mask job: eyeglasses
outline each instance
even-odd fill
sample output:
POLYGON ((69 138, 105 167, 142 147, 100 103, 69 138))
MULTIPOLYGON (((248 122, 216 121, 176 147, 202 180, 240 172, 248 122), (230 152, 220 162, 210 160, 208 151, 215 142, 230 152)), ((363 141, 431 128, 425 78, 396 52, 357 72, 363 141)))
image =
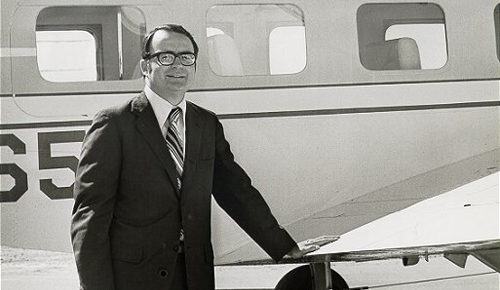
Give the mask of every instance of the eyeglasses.
POLYGON ((188 52, 179 53, 169 52, 158 52, 148 56, 147 59, 157 57, 158 61, 160 64, 165 66, 172 65, 175 61, 176 58, 179 58, 181 64, 185 66, 189 66, 193 65, 196 61, 196 57, 195 54, 188 52))

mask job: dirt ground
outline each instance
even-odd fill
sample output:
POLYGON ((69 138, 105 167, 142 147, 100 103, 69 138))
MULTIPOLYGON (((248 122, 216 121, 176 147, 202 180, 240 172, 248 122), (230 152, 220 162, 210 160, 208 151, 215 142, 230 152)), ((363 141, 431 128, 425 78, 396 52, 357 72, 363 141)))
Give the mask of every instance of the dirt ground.
POLYGON ((61 290, 78 289, 78 277, 76 271, 76 266, 72 254, 56 252, 20 249, 1 246, 1 290, 22 290, 45 289, 61 290))

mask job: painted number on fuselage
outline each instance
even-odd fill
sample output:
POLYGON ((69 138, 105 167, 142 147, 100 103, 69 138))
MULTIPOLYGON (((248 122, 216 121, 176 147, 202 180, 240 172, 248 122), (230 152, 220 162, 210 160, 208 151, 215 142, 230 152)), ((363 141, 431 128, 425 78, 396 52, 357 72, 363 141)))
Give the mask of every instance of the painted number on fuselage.
MULTIPOLYGON (((38 132, 38 158, 39 170, 43 170, 67 168, 76 173, 78 159, 74 156, 52 156, 51 151, 51 145, 54 144, 74 142, 82 142, 85 134, 85 130, 79 130, 75 131, 53 132, 38 132)), ((11 189, 0 192, 0 202, 16 202, 22 195, 28 191, 28 176, 26 172, 15 163, 7 163, 5 164, 0 164, 0 175, 10 175, 14 180, 15 184, 11 189)), ((48 179, 39 179, 40 190, 51 199, 61 199, 72 198, 73 185, 64 187, 59 187, 54 184, 50 178, 48 179)), ((6 146, 10 148, 15 155, 26 154, 26 144, 13 134, 0 134, 0 146, 6 146)))
MULTIPOLYGON (((15 180, 15 184, 10 190, 6 191, 0 191, 0 202, 14 202, 18 200, 28 189, 27 175, 25 171, 20 168, 19 166, 14 163, 9 163, 5 164, 0 164, 0 175, 9 175, 15 180)), ((26 144, 13 134, 0 134, 0 146, 6 146, 10 148, 15 155, 22 154, 26 154, 26 144)))

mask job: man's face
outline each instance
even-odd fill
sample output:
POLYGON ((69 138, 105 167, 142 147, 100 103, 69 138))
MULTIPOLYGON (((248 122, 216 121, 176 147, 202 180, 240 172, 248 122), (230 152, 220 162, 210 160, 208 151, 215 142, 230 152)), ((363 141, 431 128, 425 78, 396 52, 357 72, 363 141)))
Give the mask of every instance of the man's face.
MULTIPOLYGON (((195 65, 187 66, 182 64, 179 57, 176 57, 174 61, 171 65, 164 65, 160 64, 156 56, 147 60, 143 60, 141 66, 145 75, 146 84, 156 93, 174 105, 176 105, 184 98, 184 93, 188 90, 194 79, 195 75, 195 65)), ((163 30, 159 30, 153 35, 149 49, 150 55, 158 52, 189 53, 194 53, 194 47, 188 37, 182 34, 163 30)))

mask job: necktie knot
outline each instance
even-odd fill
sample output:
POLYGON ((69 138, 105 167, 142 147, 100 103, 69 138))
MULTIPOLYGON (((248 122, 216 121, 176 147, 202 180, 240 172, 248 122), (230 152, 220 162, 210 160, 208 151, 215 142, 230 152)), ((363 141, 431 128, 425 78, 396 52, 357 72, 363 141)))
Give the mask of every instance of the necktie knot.
POLYGON ((167 120, 169 124, 177 122, 179 118, 182 113, 182 109, 178 107, 174 107, 170 112, 167 120))

